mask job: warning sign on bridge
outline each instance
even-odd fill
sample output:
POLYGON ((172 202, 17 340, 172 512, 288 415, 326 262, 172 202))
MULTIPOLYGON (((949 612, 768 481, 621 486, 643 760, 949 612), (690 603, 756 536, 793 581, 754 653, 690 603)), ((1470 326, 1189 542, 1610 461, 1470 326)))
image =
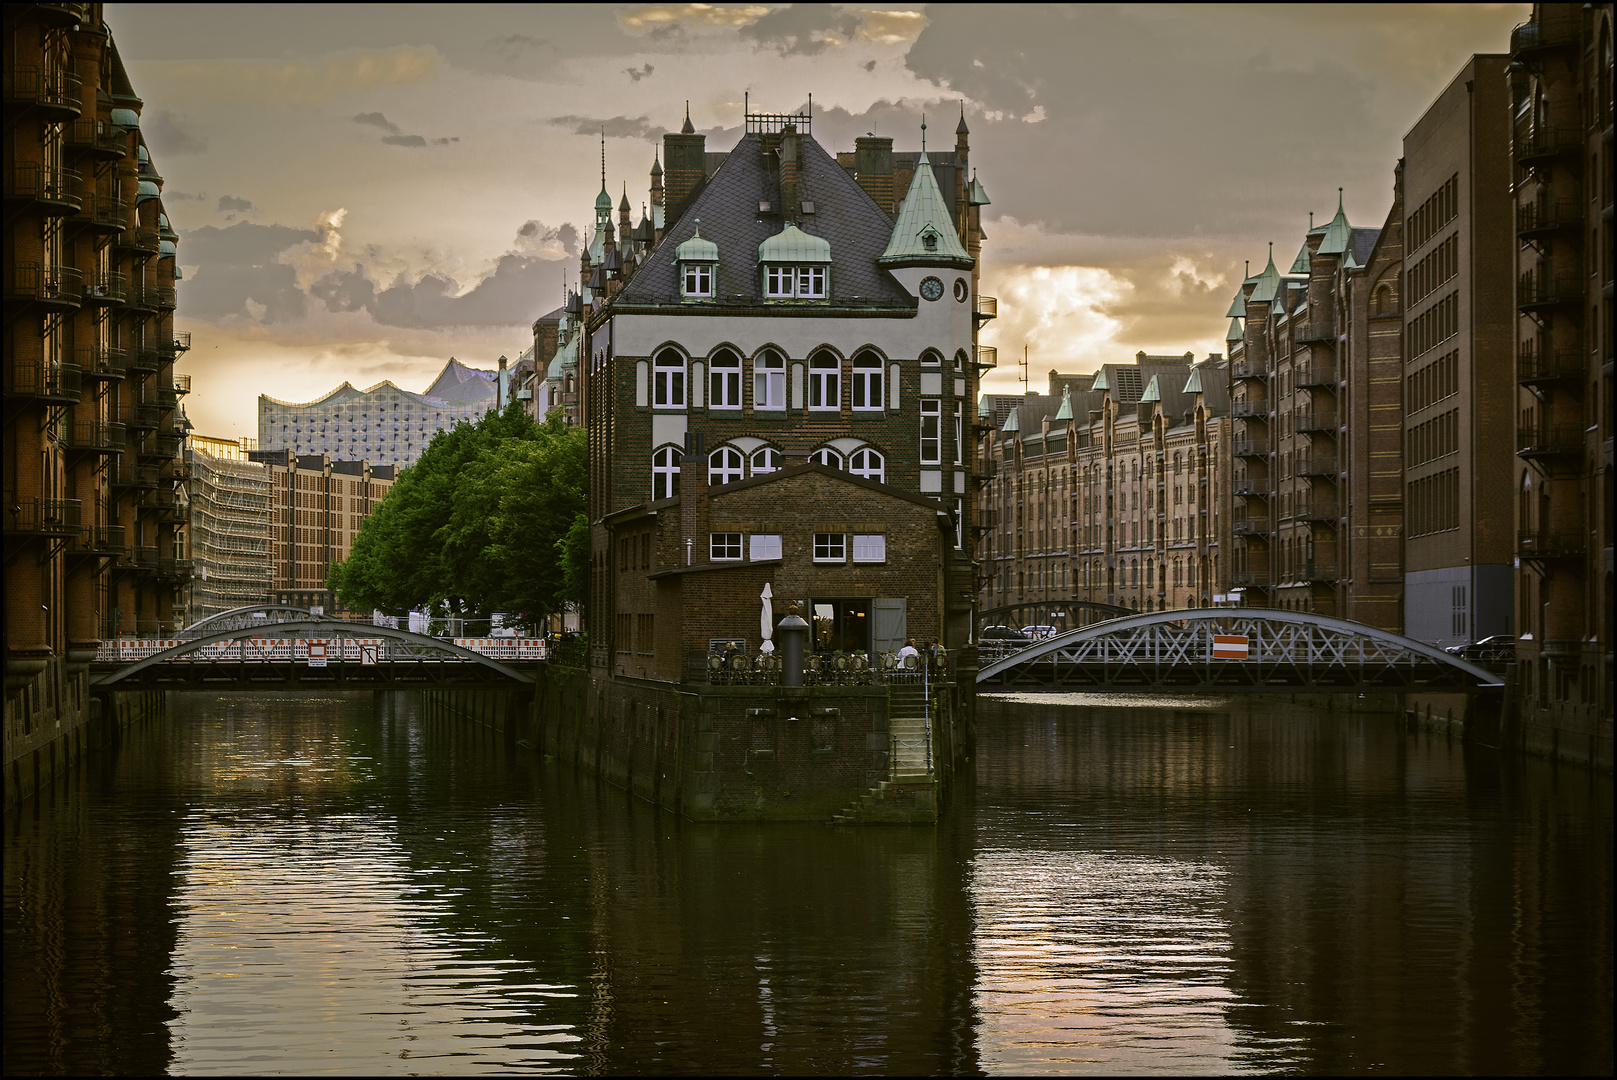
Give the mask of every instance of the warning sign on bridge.
POLYGON ((379 646, 375 644, 366 644, 362 643, 360 646, 360 657, 362 666, 376 666, 378 663, 378 654, 379 646))
POLYGON ((1212 658, 1216 660, 1249 660, 1249 638, 1244 635, 1214 635, 1212 642, 1212 658))
POLYGON ((309 667, 323 668, 327 666, 327 641, 309 641, 307 648, 307 663, 309 667))

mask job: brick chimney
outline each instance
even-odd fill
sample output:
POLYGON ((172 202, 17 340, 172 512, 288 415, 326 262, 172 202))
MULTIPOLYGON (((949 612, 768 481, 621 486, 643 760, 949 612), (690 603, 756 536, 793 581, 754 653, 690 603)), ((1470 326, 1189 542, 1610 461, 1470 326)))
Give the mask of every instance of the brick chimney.
POLYGON ((681 132, 664 134, 663 146, 665 197, 665 227, 670 226, 680 215, 705 182, 705 136, 696 133, 689 116, 687 102, 687 114, 681 132))
POLYGON ((779 147, 779 179, 782 205, 780 209, 784 222, 795 223, 799 218, 798 173, 799 165, 799 148, 798 135, 795 125, 787 124, 782 130, 779 147))
POLYGON ((889 216, 896 213, 894 194, 893 161, 893 139, 884 137, 867 136, 856 138, 855 161, 855 178, 858 183, 889 216))

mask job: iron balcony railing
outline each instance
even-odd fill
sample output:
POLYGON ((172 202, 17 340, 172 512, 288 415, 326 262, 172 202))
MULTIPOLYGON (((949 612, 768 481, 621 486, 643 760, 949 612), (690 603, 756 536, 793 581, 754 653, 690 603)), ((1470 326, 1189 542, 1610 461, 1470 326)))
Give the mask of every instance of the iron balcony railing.
POLYGON ((1537 559, 1581 558, 1586 549, 1586 538, 1583 532, 1576 530, 1532 530, 1518 532, 1517 551, 1522 558, 1537 559))
POLYGON ((1295 414, 1294 418, 1295 428, 1298 432, 1327 433, 1335 433, 1337 426, 1335 412, 1319 411, 1302 411, 1295 414))
POLYGON ((92 151, 96 156, 111 159, 121 158, 127 154, 128 138, 126 130, 105 121, 90 117, 82 117, 69 125, 65 133, 67 145, 73 148, 92 151))
POLYGON ((129 213, 129 205, 120 199, 99 192, 87 198, 88 206, 85 213, 87 219, 97 232, 109 234, 122 231, 126 226, 129 213))
POLYGON ((127 303, 129 308, 140 311, 155 312, 161 307, 159 287, 137 284, 131 288, 127 303))
POLYGON ((997 347, 993 346, 979 345, 976 349, 976 364, 978 368, 983 369, 993 368, 997 366, 997 347))
POLYGON ((85 420, 73 422, 67 433, 70 449, 99 453, 120 453, 124 448, 126 437, 126 428, 122 423, 85 420))
POLYGON ((1297 462, 1296 471, 1298 475, 1331 479, 1335 479, 1337 475, 1337 462, 1334 455, 1326 454, 1306 454, 1300 456, 1297 462))
POLYGON ((155 307, 160 310, 173 310, 176 306, 176 289, 171 286, 156 286, 153 290, 155 294, 155 307))
POLYGON ((1232 575, 1232 582, 1236 587, 1245 588, 1268 588, 1268 574, 1266 569, 1235 570, 1232 575))
POLYGON ((1538 270, 1525 273, 1518 279, 1517 294, 1517 306, 1525 311, 1567 304, 1581 304, 1585 296, 1584 283, 1574 275, 1556 274, 1548 267, 1543 267, 1538 270))
POLYGON ((77 117, 82 111, 83 92, 81 79, 67 71, 21 67, 5 69, 3 91, 5 103, 32 105, 43 114, 40 118, 50 121, 61 122, 77 117))
POLYGON ((173 374, 172 377, 174 392, 178 395, 182 396, 190 393, 192 385, 192 378, 190 374, 173 374))
POLYGON ((1517 429, 1517 456, 1527 459, 1544 458, 1560 456, 1574 456, 1582 452, 1584 441, 1584 430, 1576 424, 1547 424, 1517 429))
POLYGON ((8 492, 4 497, 5 529, 6 533, 60 536, 75 536, 79 532, 82 510, 82 501, 33 497, 20 497, 8 492))
POLYGON ((79 542, 86 551, 104 555, 115 555, 122 554, 126 547, 124 527, 119 525, 93 527, 84 526, 79 542))
POLYGON ((173 334, 173 346, 176 352, 183 352, 187 351, 191 348, 192 340, 192 336, 190 331, 175 331, 173 334))
POLYGON ((1565 199, 1557 200, 1543 199, 1538 201, 1517 207, 1517 231, 1521 237, 1534 237, 1568 229, 1581 229, 1584 218, 1581 202, 1565 199))
POLYGON ((1258 421, 1267 421, 1268 413, 1267 404, 1264 400, 1243 399, 1232 402, 1231 409, 1231 415, 1236 418, 1258 421))
POLYGON ((156 345, 141 345, 132 350, 130 354, 129 365, 131 369, 148 372, 155 371, 163 364, 162 355, 156 345))
POLYGON ((1236 379, 1267 379, 1268 373, 1266 364, 1260 360, 1242 360, 1232 363, 1231 368, 1232 376, 1236 379))
POLYGON ((190 559, 168 558, 158 560, 157 568, 159 576, 183 581, 192 578, 194 569, 194 561, 190 559))
POLYGON ((1537 13, 1540 21, 1530 21, 1514 28, 1511 35, 1510 50, 1512 58, 1526 60, 1541 51, 1569 46, 1575 42, 1575 35, 1569 20, 1557 17, 1560 13, 1547 7, 1541 7, 1537 13))
POLYGON ((81 302, 83 277, 81 270, 70 266, 47 264, 27 263, 9 267, 6 277, 6 296, 8 300, 29 301, 53 306, 78 307, 81 302))
POLYGON ((1304 561, 1301 570, 1301 579, 1310 582, 1334 582, 1338 577, 1336 562, 1332 560, 1309 559, 1304 561))
POLYGON ((63 403, 76 403, 82 398, 82 371, 77 365, 50 361, 18 359, 13 361, 6 369, 5 396, 63 403))
POLYGON ((110 346, 91 345, 76 347, 74 354, 77 362, 86 377, 102 379, 119 379, 124 377, 127 361, 127 350, 110 346))
POLYGON ((162 412, 157 404, 126 404, 121 411, 120 419, 129 427, 138 430, 153 430, 159 427, 162 412))
POLYGON ((128 279, 124 274, 113 271, 91 271, 84 284, 83 295, 85 303, 119 304, 127 300, 129 290, 128 279))
POLYGON ((160 237, 157 229, 146 227, 132 227, 124 230, 119 237, 118 243, 121 248, 147 254, 156 254, 160 248, 160 237))
POLYGON ((1335 499, 1317 499, 1311 498, 1299 500, 1292 508, 1294 517, 1317 523, 1333 525, 1340 519, 1335 499))
POLYGON ((976 300, 975 309, 975 315, 979 321, 986 321, 997 317, 997 298, 993 296, 979 295, 976 300))
POLYGON ((1232 493, 1239 497, 1268 497, 1267 480, 1259 478, 1237 477, 1232 482, 1232 493))
POLYGON ((1300 388, 1334 388, 1337 383, 1334 365, 1326 364, 1301 367, 1297 369, 1295 377, 1296 385, 1300 388))
POLYGON ((1293 340, 1300 344, 1323 343, 1333 343, 1336 338, 1335 320, 1331 314, 1323 314, 1298 323, 1293 327, 1293 340))
POLYGON ((1267 456, 1267 449, 1266 440, 1249 438, 1233 440, 1231 445, 1233 457, 1251 457, 1262 458, 1267 456))
POLYGON ((84 200, 82 175, 76 171, 63 167, 47 166, 34 162, 21 162, 12 164, 10 183, 4 195, 7 200, 37 202, 49 210, 68 213, 77 212, 83 206, 84 200))
POLYGON ((1525 386, 1567 380, 1580 381, 1585 367, 1581 350, 1568 348, 1556 349, 1539 339, 1528 339, 1519 343, 1517 363, 1517 381, 1525 386))
POLYGON ((111 476, 111 483, 116 488, 155 489, 159 481, 159 469, 155 466, 142 466, 123 462, 111 476))
POLYGON ((158 562, 158 548, 152 547, 137 546, 129 549, 128 561, 135 566, 141 568, 155 570, 158 562))
MULTIPOLYGON (((828 654, 811 653, 804 657, 804 685, 836 686, 871 685, 921 685, 926 681, 937 681, 949 678, 951 658, 945 653, 901 657, 896 653, 877 653, 874 657, 862 652, 828 654)), ((781 653, 751 654, 738 650, 727 654, 696 655, 688 665, 687 680, 715 685, 779 685, 783 674, 781 653), (698 669, 701 675, 692 679, 698 669)))
POLYGON ((1240 536, 1266 535, 1268 531, 1268 521, 1264 518, 1252 518, 1237 518, 1232 521, 1231 526, 1232 535, 1240 536))

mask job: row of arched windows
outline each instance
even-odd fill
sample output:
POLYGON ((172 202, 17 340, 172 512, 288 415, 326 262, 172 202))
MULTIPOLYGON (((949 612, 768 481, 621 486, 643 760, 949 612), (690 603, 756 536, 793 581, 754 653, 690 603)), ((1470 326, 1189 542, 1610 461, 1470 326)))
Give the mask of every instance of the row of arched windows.
MULTIPOLYGON (((712 410, 741 409, 748 405, 746 391, 750 386, 751 406, 757 410, 783 410, 787 408, 787 360, 777 349, 763 348, 750 361, 752 377, 748 378, 747 363, 735 349, 719 346, 706 359, 705 387, 691 386, 688 356, 672 346, 657 352, 650 369, 650 405, 655 408, 685 408, 700 404, 705 390, 705 407, 712 410)), ((806 368, 807 407, 811 410, 840 411, 846 405, 855 411, 877 411, 898 407, 896 380, 890 387, 883 371, 888 359, 872 347, 860 348, 847 360, 827 346, 811 351, 806 368)), ((936 350, 926 350, 920 357, 921 368, 943 368, 943 356, 936 350)), ((963 350, 956 353, 955 370, 964 372, 968 357, 963 350)))
MULTIPOLYGON (((777 471, 783 467, 783 456, 779 450, 766 446, 745 454, 736 446, 724 445, 708 454, 708 485, 722 485, 777 471)), ((809 461, 849 472, 853 475, 885 483, 885 456, 876 449, 867 446, 857 448, 845 456, 832 447, 822 447, 809 455, 809 461)), ((679 493, 680 462, 684 452, 680 446, 668 445, 656 449, 652 456, 652 500, 671 498, 679 493)))

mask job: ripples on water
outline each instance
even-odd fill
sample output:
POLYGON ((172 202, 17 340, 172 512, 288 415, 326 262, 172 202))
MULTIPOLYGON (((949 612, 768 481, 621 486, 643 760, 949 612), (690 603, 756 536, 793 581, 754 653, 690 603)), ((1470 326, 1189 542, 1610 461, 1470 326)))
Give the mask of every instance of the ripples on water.
POLYGON ((409 699, 175 696, 173 715, 5 822, 5 1048, 7 1072, 348 1073, 626 1073, 1609 1072, 1611 1068, 1611 790, 1609 778, 1466 753, 1459 745, 1397 732, 1385 717, 1333 717, 1273 700, 1027 696, 983 701, 975 779, 966 778, 938 829, 683 825, 613 790, 525 756, 515 760, 488 736, 422 723, 409 699))

